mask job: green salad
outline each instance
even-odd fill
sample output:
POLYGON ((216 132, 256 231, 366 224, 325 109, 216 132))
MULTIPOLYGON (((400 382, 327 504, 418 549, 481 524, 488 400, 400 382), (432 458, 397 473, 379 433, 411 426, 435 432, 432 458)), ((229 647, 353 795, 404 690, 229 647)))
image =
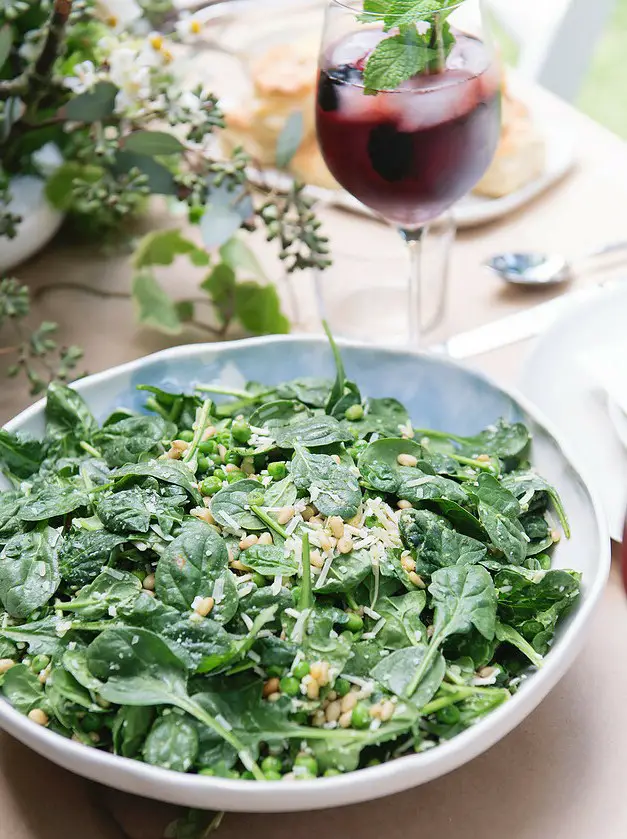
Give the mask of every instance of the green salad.
POLYGON ((117 409, 100 427, 78 392, 56 383, 48 389, 44 440, 0 431, 0 459, 13 488, 0 493, 0 686, 5 699, 34 722, 86 745, 180 772, 264 781, 334 776, 437 746, 473 725, 509 699, 549 651, 558 622, 577 603, 580 574, 551 568, 550 550, 569 526, 557 492, 528 463, 530 434, 524 424, 501 421, 469 438, 413 426, 405 407, 395 399, 363 395, 346 375, 334 342, 336 381, 306 378, 269 386, 251 382, 241 391, 207 384, 183 395, 144 385, 146 414, 117 409))

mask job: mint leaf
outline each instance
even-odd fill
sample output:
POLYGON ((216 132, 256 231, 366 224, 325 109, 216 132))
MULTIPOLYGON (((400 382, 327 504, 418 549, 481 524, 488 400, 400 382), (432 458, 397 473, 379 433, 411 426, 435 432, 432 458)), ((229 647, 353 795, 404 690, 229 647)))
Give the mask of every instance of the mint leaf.
POLYGON ((387 27, 410 25, 423 20, 429 21, 428 19, 442 10, 443 4, 437 0, 393 0, 393 2, 389 5, 384 17, 384 21, 387 27))
POLYGON ((133 278, 132 293, 137 312, 137 319, 140 324, 150 326, 168 334, 177 334, 181 332, 181 321, 174 302, 161 287, 152 275, 145 273, 140 273, 133 278))
POLYGON ((365 68, 364 81, 367 90, 384 90, 393 89, 423 70, 428 66, 429 62, 437 56, 436 51, 427 48, 416 32, 410 36, 398 35, 381 41, 369 58, 365 68))

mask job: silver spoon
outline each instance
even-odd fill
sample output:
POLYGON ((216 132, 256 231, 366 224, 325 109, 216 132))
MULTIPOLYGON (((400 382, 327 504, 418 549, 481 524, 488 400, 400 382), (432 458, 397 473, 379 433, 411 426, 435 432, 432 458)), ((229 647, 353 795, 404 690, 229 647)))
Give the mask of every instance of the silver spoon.
MULTIPOLYGON (((572 280, 575 273, 574 266, 564 256, 557 254, 546 254, 534 252, 496 254, 483 264, 506 282, 513 284, 527 286, 549 286, 561 284, 572 280)), ((581 263, 613 252, 627 249, 627 241, 621 241, 606 245, 587 254, 580 258, 581 263)))

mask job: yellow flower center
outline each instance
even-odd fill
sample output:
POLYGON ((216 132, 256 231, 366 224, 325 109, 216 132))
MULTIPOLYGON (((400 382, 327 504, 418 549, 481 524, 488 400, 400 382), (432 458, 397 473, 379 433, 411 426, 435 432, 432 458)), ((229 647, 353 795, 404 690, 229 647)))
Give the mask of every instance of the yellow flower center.
POLYGON ((171 52, 166 48, 161 49, 161 54, 165 63, 169 63, 173 60, 173 56, 171 52))
POLYGON ((150 37, 149 41, 152 47, 156 51, 160 51, 163 46, 163 37, 160 35, 154 35, 150 37))
POLYGON ((117 26, 118 24, 118 18, 114 15, 110 15, 106 20, 106 24, 113 28, 117 26))
POLYGON ((190 32, 195 35, 198 35, 201 31, 201 23, 197 20, 192 20, 190 23, 190 32))

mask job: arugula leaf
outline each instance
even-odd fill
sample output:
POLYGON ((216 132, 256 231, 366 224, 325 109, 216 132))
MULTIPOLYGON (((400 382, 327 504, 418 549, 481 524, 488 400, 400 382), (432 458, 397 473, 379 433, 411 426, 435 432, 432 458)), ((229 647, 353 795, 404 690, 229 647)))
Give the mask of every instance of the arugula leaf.
POLYGON ((8 541, 0 555, 0 600, 8 613, 15 618, 26 618, 34 611, 47 603, 57 590, 60 580, 58 564, 58 551, 61 538, 58 532, 50 527, 41 527, 34 531, 14 536, 8 541))

